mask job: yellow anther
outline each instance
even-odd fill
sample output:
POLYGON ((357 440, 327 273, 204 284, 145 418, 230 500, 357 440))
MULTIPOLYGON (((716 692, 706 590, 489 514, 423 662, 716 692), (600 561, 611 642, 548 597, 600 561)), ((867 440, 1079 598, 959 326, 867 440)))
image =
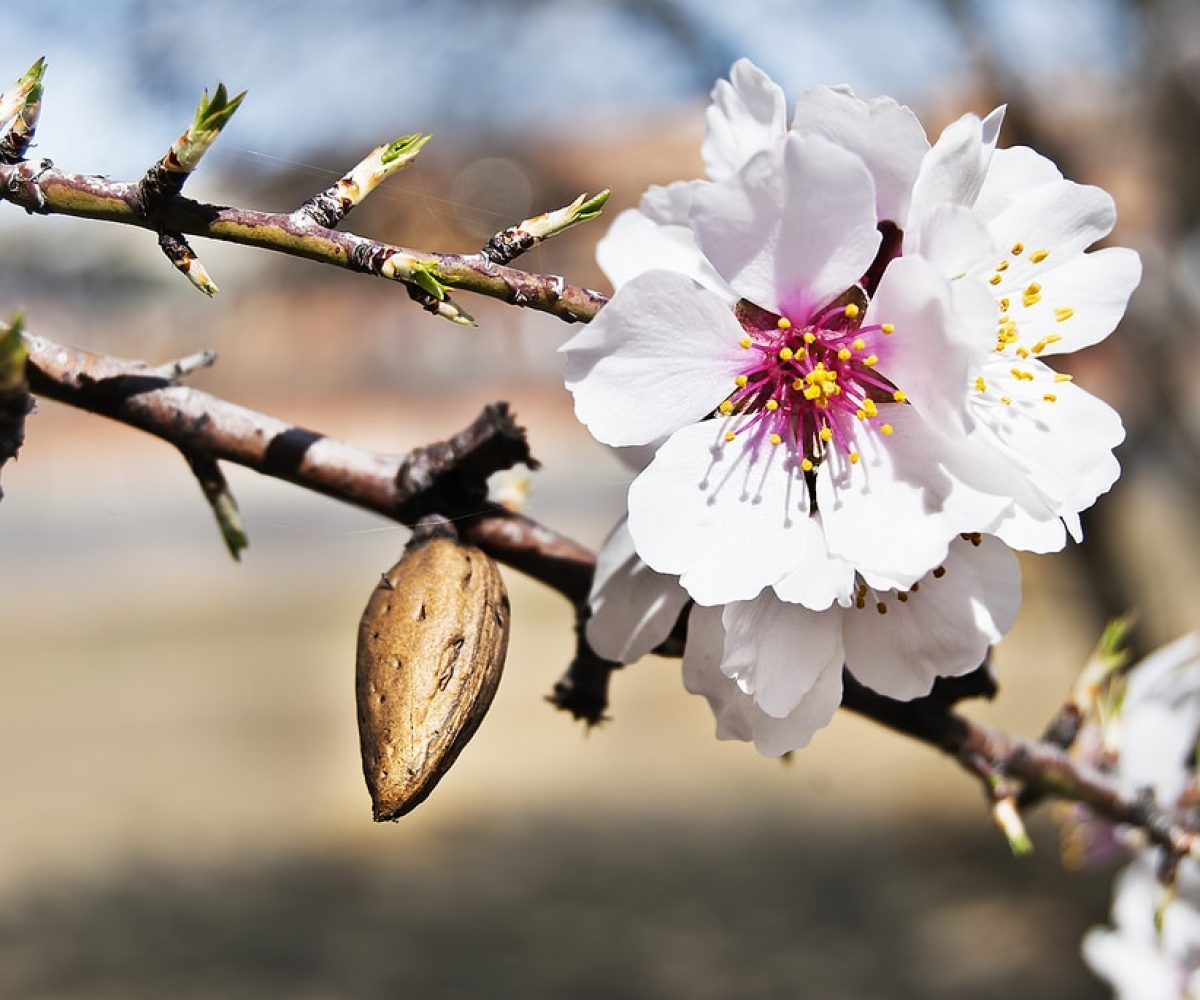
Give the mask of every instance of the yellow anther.
POLYGON ((804 380, 798 378, 793 381, 791 386, 793 390, 798 391, 802 390, 804 387, 804 380))
POLYGON ((806 344, 810 344, 814 343, 816 338, 814 333, 811 331, 806 331, 803 336, 803 339, 806 344))
POLYGON ((1043 394, 1043 400, 1047 402, 1052 403, 1057 401, 1057 396, 1051 393, 1043 394))
POLYGON ((1036 304, 1041 300, 1040 294, 1026 292, 1022 298, 1022 303, 1026 308, 1031 307, 1036 304))
POLYGON ((902 390, 895 390, 893 393, 893 400, 898 403, 903 403, 907 401, 907 394, 902 390))
POLYGON ((768 439, 769 443, 773 446, 778 446, 783 441, 780 435, 776 433, 772 433, 768 439))
POLYGON ((894 432, 894 428, 891 424, 885 423, 880 426, 880 430, 883 434, 887 436, 891 436, 894 432))
POLYGON ((886 602, 881 601, 876 604, 876 609, 878 613, 882 615, 887 613, 888 608, 886 602))
POLYGON ((852 451, 849 455, 849 461, 853 464, 857 464, 860 460, 860 454, 856 451, 852 451))
POLYGON ((1018 256, 1024 252, 1024 244, 1020 242, 1016 242, 1011 246, 1010 253, 1015 256, 1018 256))
POLYGON ((780 317, 776 324, 778 329, 783 330, 791 329, 793 323, 786 317, 780 317))
POLYGON ((1045 249, 1038 249, 1031 254, 1030 258, 1031 262, 1035 264, 1040 263, 1046 259, 1049 255, 1049 250, 1045 249))
POLYGON ((847 318, 853 319, 857 317, 860 311, 858 306, 853 303, 845 305, 844 314, 847 318))
POLYGON ((886 335, 891 335, 895 330, 894 324, 890 323, 883 323, 880 328, 882 332, 886 335))
POLYGON ((781 360, 786 362, 790 360, 794 357, 794 353, 792 349, 787 347, 785 347, 779 350, 778 355, 781 360))
POLYGON ((874 354, 870 354, 867 358, 863 359, 863 364, 868 367, 871 367, 878 363, 878 357, 874 354))
POLYGON ((1012 399, 1006 396, 1002 396, 999 401, 1006 406, 1011 405, 1012 399))
POLYGON ((774 399, 769 399, 765 404, 765 409, 769 411, 773 412, 778 409, 779 405, 778 401, 774 399))
POLYGON ((865 349, 866 345, 864 340, 860 337, 854 340, 851 345, 854 350, 861 351, 865 349))
POLYGON ((731 431, 726 431, 724 435, 724 440, 728 443, 733 442, 736 438, 735 432, 731 431))
POLYGON ((878 416, 878 410, 877 406, 873 400, 869 398, 864 400, 863 407, 864 410, 868 416, 873 417, 878 416))
POLYGON ((1004 297, 999 300, 999 308, 1002 313, 1007 312, 1010 306, 1010 300, 1008 297, 1004 297))
POLYGON ((801 469, 805 472, 809 472, 813 470, 814 466, 813 462, 809 458, 805 457, 801 462, 801 469))
POLYGON ((811 401, 816 399, 821 396, 821 390, 819 385, 813 384, 804 390, 803 394, 806 399, 811 401))
POLYGON ((856 411, 856 418, 860 420, 865 420, 867 416, 866 412, 861 408, 856 411))
POLYGON ((1025 294, 1032 295, 1040 294, 1042 287, 1039 282, 1031 282, 1025 290, 1025 294))
POLYGON ((739 345, 744 349, 749 349, 752 344, 751 338, 747 336, 739 340, 739 345))
POLYGON ((996 265, 995 270, 998 272, 1002 272, 1008 269, 1010 263, 1006 260, 1002 260, 996 265))
POLYGON ((990 284, 994 286, 1000 284, 1002 277, 1000 274, 994 274, 988 279, 990 284))
POLYGON ((1053 380, 1058 383, 1073 381, 1073 376, 1065 373, 1056 373, 1053 380))
POLYGON ((974 384, 977 391, 984 394, 987 390, 987 385, 982 375, 976 377, 974 384))
POLYGON ((833 435, 831 430, 828 426, 820 428, 819 435, 820 439, 824 442, 828 442, 832 440, 833 435))
POLYGON ((1064 322, 1070 319, 1074 314, 1074 309, 1070 307, 1062 307, 1054 309, 1054 314, 1056 322, 1064 322))
MULTIPOLYGON (((1023 359, 1027 359, 1030 355, 1030 351, 1023 347, 1018 347, 1016 350, 1016 354, 1023 359)), ((1034 351, 1038 350, 1035 346, 1034 351)))
POLYGON ((838 352, 837 357, 842 361, 849 361, 852 357, 852 353, 850 349, 843 347, 838 352))
POLYGON ((730 414, 733 410, 733 402, 726 400, 719 405, 718 409, 721 414, 726 415, 730 414))

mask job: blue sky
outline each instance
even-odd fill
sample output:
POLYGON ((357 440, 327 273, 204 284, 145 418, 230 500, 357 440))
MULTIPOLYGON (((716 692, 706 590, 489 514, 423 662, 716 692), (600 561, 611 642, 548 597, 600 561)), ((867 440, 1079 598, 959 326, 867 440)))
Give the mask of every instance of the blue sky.
MULTIPOLYGON (((10 19, 5 26, 0 79, 14 78, 39 54, 51 62, 38 150, 67 168, 120 176, 136 176, 186 122, 200 92, 220 80, 251 93, 213 157, 215 163, 253 151, 289 158, 330 143, 371 144, 407 131, 467 128, 485 132, 527 127, 570 131, 593 120, 658 112, 684 101, 699 101, 736 56, 749 55, 793 93, 815 83, 848 82, 864 94, 889 93, 913 103, 962 81, 968 63, 957 35, 937 4, 921 0, 866 0, 853 4, 828 0, 745 0, 738 4, 677 0, 661 8, 685 29, 680 37, 664 31, 639 0, 360 0, 356 2, 119 0, 96 4, 41 0, 36 15, 10 19)), ((1117 0, 1007 0, 1003 3, 974 3, 988 45, 1025 78, 1051 80, 1083 70, 1120 73, 1133 57, 1136 37, 1117 0)))

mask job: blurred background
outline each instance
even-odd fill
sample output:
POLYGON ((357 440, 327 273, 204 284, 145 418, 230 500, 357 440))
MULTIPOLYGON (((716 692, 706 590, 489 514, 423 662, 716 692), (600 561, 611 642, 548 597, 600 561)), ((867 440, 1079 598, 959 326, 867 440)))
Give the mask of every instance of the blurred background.
MULTIPOLYGON (((571 656, 570 611, 559 597, 510 572, 514 619, 507 675, 484 727, 431 800, 399 824, 373 826, 358 763, 352 683, 356 621, 376 578, 401 553, 406 533, 377 517, 228 469, 252 538, 241 564, 230 562, 194 481, 171 449, 136 432, 45 402, 29 421, 21 460, 4 468, 0 536, 0 997, 293 997, 1104 997, 1077 956, 1082 929, 1107 919, 1110 870, 1065 873, 1048 817, 1035 820, 1036 855, 1014 861, 973 784, 949 760, 852 717, 840 717, 788 765, 715 740, 706 704, 682 692, 678 662, 651 658, 614 676, 610 722, 588 734, 542 700, 571 656)), ((1026 599, 1016 626, 995 657, 1002 695, 972 714, 1033 736, 1056 709, 1108 616, 1136 607, 1143 649, 1196 627, 1200 426, 1192 348, 1200 318, 1200 12, 1191 0, 805 2, 670 0, 460 0, 340 3, 126 0, 88 6, 45 0, 5 19, 0 79, 14 79, 40 54, 50 65, 37 153, 67 170, 136 179, 188 122, 201 91, 221 81, 250 95, 187 188, 193 198, 285 211, 331 183, 373 146, 409 131, 436 134, 414 167, 371 196, 347 228, 421 250, 474 251, 496 229, 610 186, 610 218, 652 184, 697 175, 706 93, 737 57, 751 56, 793 95, 813 83, 844 83, 913 104, 932 136, 957 114, 1009 105, 1002 145, 1034 144, 1075 179, 1104 185, 1120 206, 1114 242, 1141 250, 1147 273, 1119 337, 1069 360, 1073 373, 1126 417, 1125 478, 1088 518, 1088 544, 1024 563, 1026 599)), ((170 268, 146 232, 0 209, 0 314, 26 307, 31 329, 72 344, 157 362, 213 346, 221 361, 194 384, 238 402, 364 446, 399 452, 458 431, 489 401, 509 399, 546 468, 533 478, 531 514, 594 546, 619 514, 629 477, 574 421, 554 350, 572 330, 553 319, 462 296, 481 328, 465 331, 422 314, 397 286, 284 257, 195 241, 222 294, 208 302, 170 268)), ((604 218, 529 253, 521 265, 607 290, 592 258, 604 218)))

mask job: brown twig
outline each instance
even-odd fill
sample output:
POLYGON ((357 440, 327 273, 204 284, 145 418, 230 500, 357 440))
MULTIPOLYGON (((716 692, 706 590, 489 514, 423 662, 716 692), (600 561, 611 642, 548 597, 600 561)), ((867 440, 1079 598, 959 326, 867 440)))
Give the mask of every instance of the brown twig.
POLYGON ((482 253, 463 255, 415 251, 319 225, 302 214, 273 213, 202 203, 177 195, 160 201, 151 215, 143 209, 138 184, 64 172, 44 161, 38 165, 27 162, 0 166, 0 199, 17 205, 32 213, 65 215, 131 225, 162 232, 193 235, 268 249, 403 283, 436 295, 438 286, 465 290, 554 315, 568 322, 591 320, 608 299, 601 293, 568 284, 563 277, 529 272, 497 264, 482 253))

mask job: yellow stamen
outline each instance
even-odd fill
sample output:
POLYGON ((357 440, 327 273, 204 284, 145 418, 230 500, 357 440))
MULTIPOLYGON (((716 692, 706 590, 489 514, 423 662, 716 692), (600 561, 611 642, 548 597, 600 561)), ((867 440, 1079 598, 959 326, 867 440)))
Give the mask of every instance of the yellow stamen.
POLYGON ((856 451, 852 451, 849 455, 849 459, 852 464, 857 464, 860 459, 860 454, 856 451))
POLYGON ((1056 373, 1054 377, 1054 381, 1060 383, 1073 381, 1073 376, 1065 373, 1056 373))
POLYGON ((856 418, 860 420, 865 420, 867 416, 866 412, 862 409, 858 409, 856 412, 856 418))
POLYGON ((1003 277, 999 274, 994 274, 988 279, 990 284, 994 286, 999 284, 1003 277))
POLYGON ((1012 399, 1006 396, 1002 396, 1000 399, 1001 403, 1006 406, 1011 405, 1012 399))
POLYGON ((1062 307, 1054 309, 1054 314, 1056 322, 1064 322, 1070 319, 1074 314, 1074 309, 1070 307, 1062 307))
POLYGON ((804 383, 802 379, 798 378, 792 382, 792 389, 796 391, 801 391, 804 387, 804 383))
MULTIPOLYGON (((1023 347, 1018 347, 1016 350, 1016 354, 1023 359, 1027 359, 1030 355, 1029 350, 1023 347)), ((1036 346, 1035 349, 1036 352, 1036 346)))
POLYGON ((1057 400, 1057 396, 1051 393, 1043 394, 1044 401, 1052 403, 1057 400))
POLYGON ((769 443, 773 446, 778 446, 783 441, 780 435, 776 433, 772 433, 768 439, 769 443))
POLYGON ((779 350, 778 355, 781 360, 786 362, 790 360, 794 357, 794 353, 791 348, 785 347, 779 350))
POLYGON ((791 320, 786 317, 780 317, 777 321, 777 328, 781 330, 789 330, 792 326, 791 320))
POLYGON ((844 314, 847 318, 854 319, 859 315, 859 307, 853 303, 845 305, 844 314))
POLYGON ((895 329, 894 324, 888 323, 883 323, 880 328, 882 332, 886 335, 891 335, 895 329))
POLYGON ((1017 242, 1012 245, 1010 252, 1013 256, 1018 256, 1024 252, 1024 244, 1020 242, 1017 242))
POLYGON ((801 462, 801 467, 804 472, 810 472, 814 468, 814 464, 809 458, 805 457, 801 462))
POLYGON ((865 341, 861 338, 857 338, 853 341, 851 346, 856 350, 861 351, 865 349, 865 341))
POLYGON ((863 359, 863 364, 868 367, 872 367, 877 364, 879 359, 876 354, 870 354, 867 358, 863 359))
POLYGON ((894 432, 894 428, 891 424, 885 423, 880 426, 880 430, 883 434, 887 436, 891 436, 894 432))
POLYGON ((838 352, 838 358, 842 361, 848 361, 852 358, 852 353, 850 349, 843 347, 838 352))
POLYGON ((730 414, 733 410, 733 402, 726 400, 719 405, 718 409, 721 414, 726 415, 730 414))
POLYGON ((748 377, 744 375, 740 375, 735 378, 735 385, 738 387, 744 387, 748 382, 748 377))
POLYGON ((736 438, 735 432, 731 431, 726 431, 724 435, 724 440, 728 443, 733 442, 736 438))
POLYGON ((779 405, 778 401, 774 399, 769 399, 765 404, 765 409, 769 411, 773 412, 778 409, 779 405))
POLYGON ((907 394, 902 390, 895 390, 893 393, 893 400, 898 403, 903 403, 907 401, 907 394))
POLYGON ((878 410, 877 406, 873 400, 869 398, 864 400, 863 406, 864 410, 868 416, 873 417, 878 416, 878 410))
POLYGON ((811 401, 816 399, 821 396, 821 390, 819 385, 813 384, 804 390, 803 394, 806 399, 811 401))
POLYGON ((831 441, 833 435, 831 430, 828 426, 820 428, 819 437, 823 442, 827 442, 831 441))
POLYGON ((739 340, 739 345, 744 349, 749 349, 752 344, 751 338, 747 336, 739 340))
POLYGON ((1006 260, 1001 260, 996 266, 995 270, 998 272, 1002 272, 1008 269, 1010 263, 1006 260))
POLYGON ((987 385, 982 375, 976 377, 974 385, 977 391, 984 394, 987 390, 987 385))
POLYGON ((811 331, 806 331, 803 336, 803 340, 804 340, 806 344, 810 344, 814 343, 816 338, 814 333, 811 331))
POLYGON ((1049 251, 1046 249, 1038 249, 1031 254, 1030 258, 1031 262, 1035 264, 1040 263, 1046 259, 1049 255, 1049 251))

